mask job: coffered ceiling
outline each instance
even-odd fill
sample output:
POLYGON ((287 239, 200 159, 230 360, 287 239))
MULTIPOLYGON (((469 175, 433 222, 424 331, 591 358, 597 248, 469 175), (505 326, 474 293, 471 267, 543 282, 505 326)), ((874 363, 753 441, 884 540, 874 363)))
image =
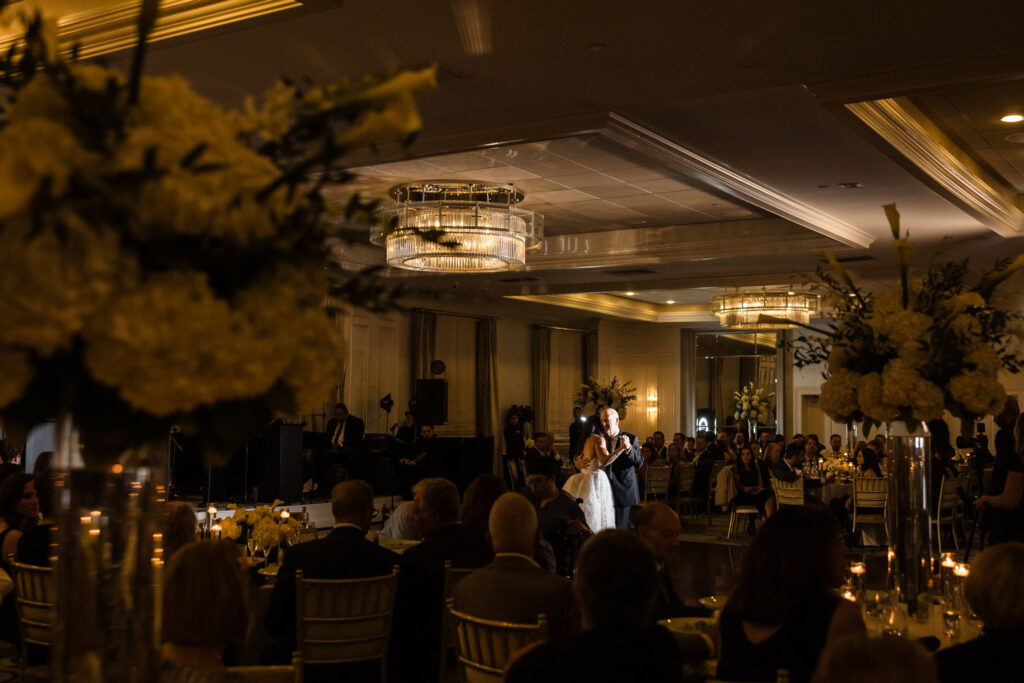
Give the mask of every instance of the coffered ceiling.
MULTIPOLYGON (((815 269, 821 249, 834 249, 860 277, 879 282, 892 277, 893 254, 881 205, 895 201, 915 244, 915 260, 926 264, 937 252, 974 256, 978 270, 991 258, 1024 251, 1016 198, 1024 186, 1024 146, 1005 138, 1023 127, 1004 127, 991 119, 994 112, 1022 106, 1019 65, 1024 62, 1018 29, 1024 22, 1024 3, 1012 0, 965 4, 915 0, 893 3, 804 2, 656 3, 522 1, 512 11, 490 0, 418 1, 296 0, 291 8, 209 31, 169 38, 155 45, 148 63, 154 72, 183 72, 206 94, 231 107, 268 87, 280 74, 324 80, 439 62, 440 88, 419 98, 426 126, 411 150, 387 147, 352 157, 357 183, 333 191, 338 202, 354 190, 380 198, 398 181, 463 177, 515 184, 527 194, 523 204, 546 215, 547 238, 541 250, 529 254, 525 272, 461 277, 391 273, 421 291, 462 298, 525 297, 526 305, 575 306, 597 314, 674 322, 693 321, 715 293, 734 287, 790 286, 815 269), (889 98, 918 110, 926 137, 946 137, 956 149, 929 151, 930 170, 899 142, 914 139, 905 130, 883 135, 855 115, 849 104, 882 102, 889 98)), ((337 249, 338 260, 353 268, 383 261, 383 253, 360 239, 337 249)))

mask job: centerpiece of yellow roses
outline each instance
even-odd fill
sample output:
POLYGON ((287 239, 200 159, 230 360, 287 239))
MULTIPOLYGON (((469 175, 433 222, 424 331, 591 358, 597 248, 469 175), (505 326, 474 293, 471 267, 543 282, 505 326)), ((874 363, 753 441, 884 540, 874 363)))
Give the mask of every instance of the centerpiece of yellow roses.
MULTIPOLYGON (((26 37, 0 57, 0 86, 6 100, 0 118, 0 415, 8 432, 66 414, 81 432, 87 462, 109 462, 138 445, 165 438, 172 424, 199 435, 207 455, 227 455, 273 419, 322 402, 332 390, 342 349, 330 302, 352 300, 369 308, 389 304, 388 293, 342 271, 328 259, 326 240, 332 235, 322 188, 351 178, 337 163, 348 150, 377 142, 408 139, 421 126, 412 93, 435 85, 435 68, 312 87, 282 81, 260 103, 247 102, 244 111, 227 111, 195 92, 181 76, 143 76, 146 41, 157 17, 159 0, 141 2, 138 45, 129 75, 60 53, 55 20, 25 15, 26 37)), ((355 200, 337 213, 367 215, 375 204, 355 200)))
POLYGON ((970 428, 977 417, 1000 411, 1007 395, 997 376, 1001 369, 1014 373, 1022 368, 1020 314, 1003 309, 996 298, 996 288, 1024 267, 1024 254, 999 262, 972 284, 968 282, 968 260, 932 264, 922 276, 911 275, 911 246, 906 235, 900 233, 899 215, 894 204, 884 206, 899 257, 899 286, 872 294, 858 285, 830 252, 825 255, 833 274, 819 268, 815 284, 826 294, 825 303, 836 319, 827 329, 809 328, 818 334, 799 337, 793 345, 796 366, 828 363, 819 405, 834 420, 845 423, 864 422, 866 426, 902 421, 913 431, 920 422, 940 418, 946 409, 970 428))

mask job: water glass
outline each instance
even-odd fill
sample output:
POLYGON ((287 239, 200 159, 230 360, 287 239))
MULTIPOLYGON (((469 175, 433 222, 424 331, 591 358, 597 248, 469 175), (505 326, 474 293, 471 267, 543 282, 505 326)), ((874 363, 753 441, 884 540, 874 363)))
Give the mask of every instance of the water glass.
POLYGON ((889 636, 902 637, 907 634, 907 623, 906 616, 898 604, 891 607, 886 613, 881 632, 883 636, 889 636))
POLYGON ((945 608, 942 614, 944 632, 948 639, 951 645, 955 643, 960 627, 960 617, 958 612, 953 609, 945 608))

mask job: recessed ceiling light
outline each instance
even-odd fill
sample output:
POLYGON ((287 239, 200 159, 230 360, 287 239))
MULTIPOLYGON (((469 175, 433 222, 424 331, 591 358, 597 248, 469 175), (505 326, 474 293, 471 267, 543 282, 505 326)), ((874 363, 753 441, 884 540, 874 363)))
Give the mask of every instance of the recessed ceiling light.
POLYGON ((635 294, 635 292, 629 291, 624 293, 627 296, 634 296, 635 294))
POLYGON ((1008 114, 1001 117, 1000 121, 1007 123, 1015 123, 1019 122, 1024 121, 1024 115, 1018 114, 1008 114))
POLYGON ((795 294, 795 292, 791 290, 786 293, 791 296, 795 294))
POLYGON ((667 299, 666 304, 673 304, 676 302, 673 300, 668 300, 667 299))
POLYGON ((858 189, 863 187, 862 183, 856 182, 843 182, 836 185, 841 189, 847 190, 854 189, 858 189))

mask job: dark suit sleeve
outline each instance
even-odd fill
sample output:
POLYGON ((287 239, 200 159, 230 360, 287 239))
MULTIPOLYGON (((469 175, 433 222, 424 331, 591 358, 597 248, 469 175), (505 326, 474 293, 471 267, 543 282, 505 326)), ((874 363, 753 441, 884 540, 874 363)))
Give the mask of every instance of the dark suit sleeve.
POLYGON ((295 563, 296 547, 286 554, 275 581, 265 619, 265 626, 269 635, 276 639, 280 639, 291 633, 295 624, 296 570, 295 563))
POLYGON ((551 639, 559 638, 579 631, 581 627, 581 614, 572 595, 571 587, 567 584, 564 591, 553 606, 552 612, 549 616, 549 634, 551 639))
POLYGON ((635 435, 626 433, 630 439, 631 446, 630 450, 620 455, 620 459, 626 458, 631 465, 638 468, 644 464, 640 451, 640 446, 638 438, 635 435))
POLYGON ((362 419, 349 416, 349 423, 346 427, 345 434, 345 446, 358 448, 363 445, 365 430, 365 424, 362 419))
POLYGON ((776 466, 771 468, 772 475, 777 479, 781 481, 790 483, 796 481, 797 476, 795 472, 784 466, 776 466))

